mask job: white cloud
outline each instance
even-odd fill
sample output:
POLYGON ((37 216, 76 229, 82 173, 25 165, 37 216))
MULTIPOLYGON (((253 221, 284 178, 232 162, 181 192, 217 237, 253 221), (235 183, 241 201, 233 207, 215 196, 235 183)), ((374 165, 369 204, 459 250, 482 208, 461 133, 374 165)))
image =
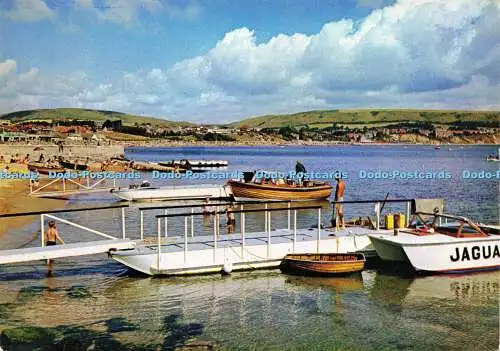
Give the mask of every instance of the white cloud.
POLYGON ((277 35, 266 42, 258 43, 258 34, 247 28, 239 28, 225 34, 217 44, 205 54, 178 62, 172 67, 124 73, 121 78, 112 82, 91 82, 74 74, 49 79, 37 70, 15 73, 15 62, 0 63, 0 72, 9 72, 7 86, 0 85, 0 110, 5 111, 8 98, 12 99, 11 106, 38 101, 42 105, 49 105, 58 101, 55 95, 60 94, 59 106, 69 103, 73 106, 114 109, 128 112, 214 122, 222 122, 259 114, 293 112, 313 109, 378 107, 471 109, 500 109, 500 4, 493 0, 457 0, 450 2, 435 0, 401 0, 394 5, 375 10, 361 21, 355 22, 349 19, 328 23, 316 34, 277 35))
POLYGON ((2 62, 0 62, 0 78, 8 75, 9 73, 14 72, 16 71, 16 67, 17 67, 16 61, 11 59, 7 59, 6 61, 2 62))
POLYGON ((12 10, 4 11, 3 15, 13 20, 20 21, 36 21, 48 18, 52 18, 54 16, 54 12, 49 8, 43 0, 14 0, 14 5, 12 10))

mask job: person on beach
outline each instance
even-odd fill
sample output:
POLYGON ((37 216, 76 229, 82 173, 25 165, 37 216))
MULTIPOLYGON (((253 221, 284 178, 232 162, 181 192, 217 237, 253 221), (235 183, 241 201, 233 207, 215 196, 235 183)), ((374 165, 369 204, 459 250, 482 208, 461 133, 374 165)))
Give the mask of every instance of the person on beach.
MULTIPOLYGON (((45 240, 46 246, 53 246, 57 245, 57 240, 58 240, 62 243, 60 244, 65 244, 63 240, 59 235, 57 230, 55 221, 52 220, 48 222, 48 228, 45 234, 45 240)), ((47 259, 48 269, 48 275, 52 275, 52 261, 51 259, 47 259)))
POLYGON ((42 152, 39 157, 38 162, 41 163, 45 161, 45 158, 42 152))
MULTIPOLYGON (((345 230, 345 225, 343 211, 343 205, 341 204, 335 204, 335 210, 334 217, 331 222, 335 222, 336 229, 337 227, 338 229, 340 224, 343 230, 344 228, 345 230)), ((337 182, 335 193, 335 202, 340 201, 338 202, 344 201, 345 184, 343 180, 342 181, 341 176, 336 176, 335 179, 337 182)))
POLYGON ((232 203, 227 207, 226 211, 227 221, 227 226, 228 234, 231 234, 234 230, 234 229, 236 222, 233 211, 234 207, 232 203))

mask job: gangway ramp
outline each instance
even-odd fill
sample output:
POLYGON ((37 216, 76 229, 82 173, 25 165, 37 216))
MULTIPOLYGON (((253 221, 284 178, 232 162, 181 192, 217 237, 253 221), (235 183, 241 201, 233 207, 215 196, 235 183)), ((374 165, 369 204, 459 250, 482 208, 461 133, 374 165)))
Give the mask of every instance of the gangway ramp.
POLYGON ((132 240, 126 238, 125 219, 125 208, 128 204, 117 205, 64 209, 49 211, 41 211, 17 213, 0 214, 0 218, 40 215, 40 236, 41 246, 6 250, 0 250, 0 264, 7 264, 68 257, 89 255, 109 252, 111 250, 123 250, 135 248, 136 241, 132 240), (121 209, 121 225, 122 239, 116 237, 71 221, 55 216, 54 214, 73 212, 105 210, 110 209, 121 209), (105 238, 99 240, 78 242, 52 246, 45 246, 45 223, 46 219, 53 220, 96 235, 105 238))
POLYGON ((109 252, 111 250, 118 250, 133 249, 136 243, 135 241, 126 239, 112 239, 110 240, 102 240, 67 244, 54 246, 22 248, 21 249, 1 250, 0 253, 0 264, 7 264, 27 262, 40 260, 79 256, 90 255, 109 252))

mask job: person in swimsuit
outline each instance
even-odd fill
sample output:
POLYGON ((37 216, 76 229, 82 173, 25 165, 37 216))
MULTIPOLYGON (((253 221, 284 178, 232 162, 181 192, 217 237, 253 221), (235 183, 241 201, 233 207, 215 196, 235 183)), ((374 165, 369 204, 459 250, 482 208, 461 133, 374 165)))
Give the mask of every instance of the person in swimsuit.
MULTIPOLYGON (((335 201, 344 201, 344 197, 345 185, 344 181, 338 176, 335 179, 337 182, 335 194, 335 201)), ((335 205, 336 209, 336 227, 338 228, 340 224, 344 230, 345 229, 345 225, 343 211, 343 205, 341 204, 337 204, 335 205)))
POLYGON ((227 219, 227 226, 228 234, 231 234, 234 230, 234 229, 236 222, 233 211, 234 208, 232 203, 227 207, 226 211, 227 219))
MULTIPOLYGON (((54 246, 57 244, 57 240, 58 240, 62 243, 60 244, 65 244, 63 240, 59 235, 57 230, 56 227, 55 221, 52 220, 48 222, 48 228, 45 234, 45 238, 46 246, 54 246)), ((48 267, 48 275, 52 275, 52 260, 48 259, 47 261, 48 267)))

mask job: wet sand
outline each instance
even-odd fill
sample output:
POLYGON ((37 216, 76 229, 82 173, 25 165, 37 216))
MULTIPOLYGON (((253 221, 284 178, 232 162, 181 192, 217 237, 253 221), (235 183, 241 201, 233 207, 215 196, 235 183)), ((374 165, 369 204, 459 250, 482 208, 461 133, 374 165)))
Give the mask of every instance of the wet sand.
MULTIPOLYGON (((28 196, 29 190, 29 182, 26 180, 10 180, 0 179, 0 214, 14 213, 34 211, 50 210, 58 208, 64 208, 67 201, 65 200, 38 198, 28 196)), ((20 227, 37 219, 38 216, 24 216, 22 217, 0 218, 0 236, 4 235, 9 231, 20 227)))

